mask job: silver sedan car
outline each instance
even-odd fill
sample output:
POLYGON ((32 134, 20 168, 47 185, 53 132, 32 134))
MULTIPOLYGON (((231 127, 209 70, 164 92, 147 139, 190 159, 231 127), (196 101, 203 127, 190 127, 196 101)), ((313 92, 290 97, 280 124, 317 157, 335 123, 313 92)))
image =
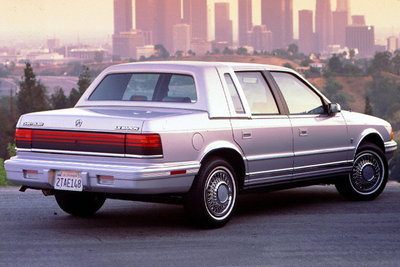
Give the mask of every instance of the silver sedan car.
POLYGON ((109 67, 96 78, 74 108, 25 114, 19 120, 16 131, 17 155, 5 163, 8 178, 11 182, 22 185, 22 192, 28 188, 41 190, 47 195, 54 195, 59 206, 67 213, 79 216, 88 216, 99 210, 107 198, 148 201, 170 201, 182 203, 193 222, 205 227, 220 227, 227 223, 235 210, 238 193, 262 188, 279 189, 323 183, 334 184, 342 195, 351 200, 372 200, 383 191, 388 178, 388 161, 397 147, 390 124, 382 119, 340 109, 338 104, 332 103, 315 88, 293 70, 276 66, 233 63, 183 62, 151 62, 124 64, 109 67))

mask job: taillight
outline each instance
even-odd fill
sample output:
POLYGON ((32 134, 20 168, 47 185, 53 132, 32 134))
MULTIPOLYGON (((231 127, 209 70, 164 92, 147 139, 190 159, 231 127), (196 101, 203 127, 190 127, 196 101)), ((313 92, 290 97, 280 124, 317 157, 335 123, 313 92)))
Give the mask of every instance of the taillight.
POLYGON ((32 146, 32 129, 16 129, 15 133, 16 145, 17 148, 31 148, 32 146))
POLYGON ((126 145, 125 143, 126 154, 136 155, 153 156, 158 155, 162 155, 162 150, 161 139, 158 134, 127 134, 126 137, 126 145))

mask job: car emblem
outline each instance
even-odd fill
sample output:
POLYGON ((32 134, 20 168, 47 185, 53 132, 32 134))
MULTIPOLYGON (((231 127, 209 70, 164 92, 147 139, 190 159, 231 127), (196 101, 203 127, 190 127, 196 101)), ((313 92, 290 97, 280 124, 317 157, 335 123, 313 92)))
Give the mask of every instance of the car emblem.
POLYGON ((84 122, 80 119, 79 119, 75 121, 75 126, 77 127, 81 127, 83 123, 84 122))

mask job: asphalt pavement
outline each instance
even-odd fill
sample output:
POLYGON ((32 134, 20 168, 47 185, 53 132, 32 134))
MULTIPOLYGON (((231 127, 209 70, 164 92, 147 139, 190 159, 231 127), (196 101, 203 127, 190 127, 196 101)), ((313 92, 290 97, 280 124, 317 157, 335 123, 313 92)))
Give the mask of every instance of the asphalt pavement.
POLYGON ((24 193, 19 192, 17 187, 0 187, 0 266, 192 266, 400 266, 400 184, 390 183, 378 199, 367 202, 347 202, 338 194, 333 186, 315 186, 261 194, 240 195, 238 208, 233 218, 223 229, 205 230, 195 228, 187 223, 182 206, 114 200, 107 200, 102 209, 93 218, 78 218, 68 215, 59 209, 53 197, 45 197, 38 191, 29 190, 24 193))

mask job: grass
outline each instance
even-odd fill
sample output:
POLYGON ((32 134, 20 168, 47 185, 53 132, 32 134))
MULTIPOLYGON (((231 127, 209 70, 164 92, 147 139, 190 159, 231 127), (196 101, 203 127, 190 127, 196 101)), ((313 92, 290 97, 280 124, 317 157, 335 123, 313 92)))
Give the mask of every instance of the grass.
POLYGON ((13 184, 9 182, 6 178, 6 173, 4 167, 4 160, 2 159, 0 159, 0 186, 9 186, 13 185, 13 184))

